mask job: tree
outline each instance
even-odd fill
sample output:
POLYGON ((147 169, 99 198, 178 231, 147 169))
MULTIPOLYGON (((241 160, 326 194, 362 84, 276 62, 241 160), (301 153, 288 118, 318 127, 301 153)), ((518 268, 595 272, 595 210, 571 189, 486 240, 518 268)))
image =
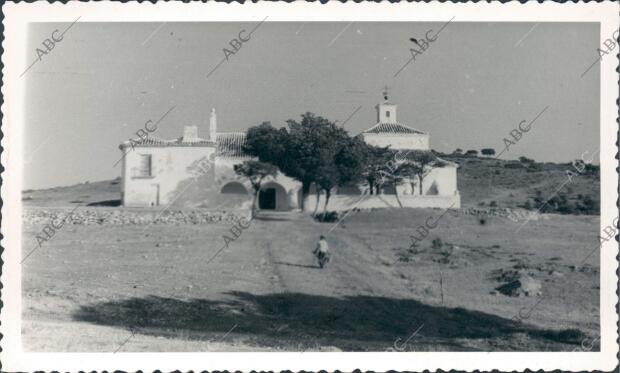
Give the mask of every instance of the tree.
MULTIPOLYGON (((398 188, 410 175, 406 172, 406 168, 400 167, 404 164, 408 162, 413 155, 411 150, 406 151, 402 156, 400 151, 395 151, 389 150, 387 155, 388 160, 381 165, 380 170, 382 185, 388 185, 394 188, 394 194, 398 204, 402 208, 404 207, 400 199, 398 192, 398 188)), ((432 151, 429 153, 436 158, 436 153, 432 151)))
POLYGON ((469 150, 464 154, 467 156, 474 156, 474 157, 478 155, 478 151, 476 150, 469 150))
POLYGON ((406 161, 398 166, 396 173, 402 177, 412 178, 417 177, 419 181, 419 190, 421 196, 423 193, 423 181, 433 168, 440 167, 444 167, 448 164, 430 152, 418 150, 408 152, 406 161))
POLYGON ((315 183, 317 187, 317 203, 320 191, 325 192, 325 201, 323 209, 324 215, 327 211, 327 207, 331 196, 332 190, 336 187, 341 187, 359 182, 362 178, 362 173, 366 157, 366 144, 359 138, 352 138, 343 130, 334 126, 335 130, 328 134, 329 138, 325 145, 326 149, 324 154, 328 159, 323 159, 317 171, 315 183))
POLYGON ((324 204, 323 213, 327 212, 327 207, 331 194, 332 189, 338 185, 338 170, 335 166, 335 164, 330 164, 319 167, 318 174, 316 182, 316 186, 317 192, 315 210, 314 208, 313 217, 316 213, 318 208, 321 190, 325 192, 325 200, 324 204))
POLYGON ((319 195, 324 190, 326 194, 326 209, 333 187, 339 186, 358 181, 361 177, 365 156, 363 140, 351 138, 346 131, 323 117, 308 112, 303 114, 300 122, 291 119, 287 121, 287 128, 276 129, 267 122, 255 127, 250 128, 246 136, 246 144, 244 148, 248 153, 258 157, 260 161, 267 162, 277 166, 282 173, 302 183, 302 194, 301 209, 304 209, 305 200, 309 193, 310 187, 314 182, 317 189, 317 207, 319 195))
POLYGON ((249 128, 246 134, 246 139, 244 147, 244 151, 250 154, 258 157, 260 161, 267 162, 279 166, 282 162, 282 158, 286 152, 288 139, 288 133, 285 128, 275 129, 270 122, 263 122, 261 125, 249 128))
POLYGON ((287 120, 289 137, 287 149, 284 159, 285 163, 281 169, 286 175, 296 179, 302 183, 302 204, 309 192, 310 184, 315 183, 318 193, 322 190, 326 192, 326 199, 328 203, 332 188, 337 185, 341 185, 348 177, 341 177, 340 172, 343 171, 343 167, 350 159, 345 154, 350 138, 346 131, 323 117, 308 112, 303 114, 301 122, 287 120), (341 160, 341 167, 335 162, 339 156, 341 160))
MULTIPOLYGON (((335 139, 337 151, 334 158, 334 162, 333 166, 336 172, 335 185, 341 187, 359 183, 363 178, 363 174, 367 158, 367 144, 359 137, 352 138, 344 131, 337 133, 340 135, 335 139)), ((319 180, 319 184, 325 192, 325 197, 324 214, 327 208, 333 186, 319 180)))
POLYGON ((481 149, 481 154, 485 155, 486 156, 492 156, 496 154, 495 150, 492 148, 483 148, 485 149, 481 149))
POLYGON ((463 154, 463 150, 460 148, 458 148, 454 150, 453 155, 459 156, 463 154))
POLYGON ((253 219, 255 215, 257 198, 260 191, 262 182, 264 178, 269 176, 274 177, 277 175, 278 169, 275 165, 265 162, 257 161, 251 160, 253 161, 245 161, 241 164, 234 165, 234 170, 236 174, 248 178, 253 188, 253 195, 251 215, 253 219))
POLYGON ((401 168, 397 167, 396 169, 390 170, 391 172, 385 174, 385 183, 393 187, 394 189, 395 196, 400 208, 403 208, 403 204, 400 200, 398 193, 398 187, 404 180, 404 175, 400 172, 401 168))
POLYGON ((339 145, 338 150, 334 159, 335 164, 338 169, 339 178, 338 179, 338 185, 341 186, 358 183, 363 179, 364 175, 363 173, 367 162, 367 144, 359 137, 354 137, 352 138, 347 135, 338 141, 339 145))
POLYGON ((366 151, 365 164, 362 175, 368 185, 370 194, 378 194, 381 187, 385 181, 385 175, 390 173, 388 167, 389 163, 392 158, 392 151, 390 151, 388 147, 378 147, 370 145, 366 145, 366 151))

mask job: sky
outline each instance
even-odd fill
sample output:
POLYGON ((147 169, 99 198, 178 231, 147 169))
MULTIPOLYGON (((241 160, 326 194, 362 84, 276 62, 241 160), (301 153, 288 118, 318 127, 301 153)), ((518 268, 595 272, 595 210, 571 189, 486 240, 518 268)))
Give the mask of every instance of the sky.
MULTIPOLYGON (((389 86, 390 101, 398 105, 398 122, 430 133, 431 148, 444 152, 492 147, 499 153, 504 147, 504 137, 515 142, 500 158, 515 159, 522 155, 541 161, 566 162, 599 149, 599 67, 597 63, 584 77, 580 76, 598 57, 599 26, 595 23, 501 23, 307 22, 287 23, 267 22, 203 23, 76 23, 58 44, 22 77, 26 86, 25 109, 24 189, 38 189, 120 177, 121 165, 113 166, 122 154, 117 145, 135 136, 148 120, 156 121, 172 108, 151 136, 167 139, 181 137, 185 125, 198 125, 199 136, 207 137, 210 109, 216 108, 219 131, 240 131, 267 121, 278 127, 308 111, 344 125, 352 136, 376 124, 376 105, 382 101, 383 86, 389 86), (398 72, 412 58, 410 48, 420 49, 409 38, 423 39, 426 34, 432 35, 445 26, 428 48, 398 72), (509 135, 524 120, 531 121, 538 116, 531 129, 516 142, 509 135), (229 42, 240 34, 243 38, 256 27, 249 40, 226 59, 224 48, 234 51, 229 42)), ((64 30, 69 24, 36 23, 29 26, 27 60, 36 59, 35 48, 56 29, 64 30)))

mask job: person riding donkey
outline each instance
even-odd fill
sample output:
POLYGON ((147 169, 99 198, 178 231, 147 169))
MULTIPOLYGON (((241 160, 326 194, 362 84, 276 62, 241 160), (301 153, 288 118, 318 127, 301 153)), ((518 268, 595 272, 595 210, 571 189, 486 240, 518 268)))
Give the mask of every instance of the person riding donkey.
POLYGON ((325 264, 329 261, 330 257, 329 247, 327 242, 325 236, 321 235, 316 247, 312 254, 316 255, 318 258, 320 267, 323 268, 325 264))

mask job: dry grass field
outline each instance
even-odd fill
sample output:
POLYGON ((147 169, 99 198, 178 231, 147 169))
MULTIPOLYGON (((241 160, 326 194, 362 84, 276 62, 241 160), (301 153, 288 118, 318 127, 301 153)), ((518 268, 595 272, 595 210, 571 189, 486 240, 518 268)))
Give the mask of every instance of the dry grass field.
MULTIPOLYGON (((302 351, 379 351, 399 349, 410 351, 568 351, 579 348, 583 338, 595 339, 599 332, 599 252, 582 262, 597 242, 598 216, 543 215, 517 232, 519 224, 501 217, 487 217, 482 224, 478 216, 446 214, 414 253, 409 250, 410 234, 430 216, 440 215, 441 210, 394 209, 354 212, 329 233, 333 225, 290 214, 262 216, 214 258, 231 226, 223 223, 198 225, 67 225, 25 261, 23 269, 23 340, 26 351, 302 351), (310 254, 319 235, 325 233, 333 251, 333 260, 321 271, 310 254), (495 289, 520 276, 535 285, 537 294, 506 295, 495 289), (513 319, 520 312, 529 314, 520 323, 513 319)), ((31 247, 41 226, 25 226, 25 248, 31 247)))

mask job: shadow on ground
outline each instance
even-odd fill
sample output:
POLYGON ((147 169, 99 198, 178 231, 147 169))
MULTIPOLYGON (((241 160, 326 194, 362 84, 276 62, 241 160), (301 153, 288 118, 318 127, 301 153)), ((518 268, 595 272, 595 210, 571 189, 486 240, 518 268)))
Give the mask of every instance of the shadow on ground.
POLYGON ((234 326, 234 331, 227 337, 244 336, 246 342, 257 346, 290 348, 294 346, 304 349, 313 346, 334 346, 344 351, 365 350, 382 351, 393 346, 396 339, 400 338, 401 343, 423 324, 415 338, 416 344, 441 345, 456 351, 466 349, 459 341, 474 339, 506 339, 518 333, 530 341, 523 349, 530 349, 534 346, 546 346, 551 349, 569 350, 584 337, 579 330, 543 330, 485 313, 457 308, 449 308, 426 305, 413 299, 397 299, 362 295, 341 297, 332 297, 294 293, 255 295, 245 292, 232 292, 226 294, 229 300, 216 301, 201 299, 182 300, 152 296, 105 302, 83 306, 73 315, 76 320, 137 330, 144 334, 189 339, 201 339, 227 334, 234 326))
POLYGON ((121 200, 119 199, 115 199, 113 200, 108 200, 95 202, 89 203, 88 202, 87 206, 97 206, 116 207, 121 206, 121 200))
POLYGON ((309 265, 292 263, 276 261, 275 260, 274 264, 290 266, 294 267, 307 268, 316 269, 320 269, 322 268, 318 265, 309 265))
POLYGON ((254 217, 254 220, 267 221, 290 221, 292 220, 288 217, 267 216, 264 216, 258 215, 254 217))

